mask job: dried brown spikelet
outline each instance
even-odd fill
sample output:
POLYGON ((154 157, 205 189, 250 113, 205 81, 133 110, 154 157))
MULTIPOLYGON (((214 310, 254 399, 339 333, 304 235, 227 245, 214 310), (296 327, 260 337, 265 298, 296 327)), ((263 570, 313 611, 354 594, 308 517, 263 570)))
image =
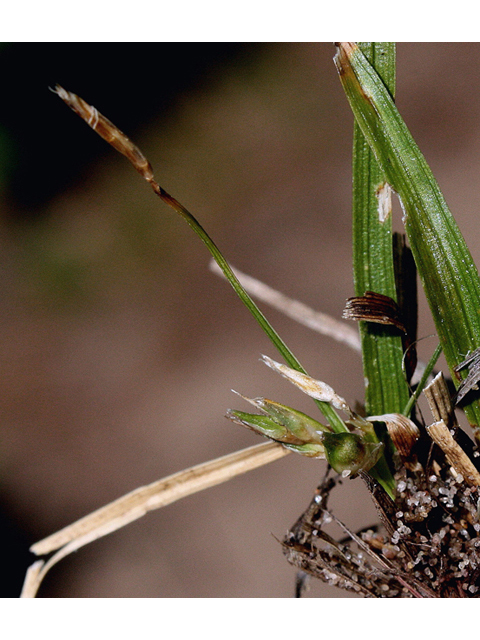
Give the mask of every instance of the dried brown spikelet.
POLYGON ((64 89, 63 87, 56 85, 54 92, 76 113, 95 131, 118 151, 127 157, 135 168, 149 183, 154 179, 152 167, 149 162, 137 146, 121 131, 109 120, 96 110, 94 106, 90 105, 77 95, 64 89))

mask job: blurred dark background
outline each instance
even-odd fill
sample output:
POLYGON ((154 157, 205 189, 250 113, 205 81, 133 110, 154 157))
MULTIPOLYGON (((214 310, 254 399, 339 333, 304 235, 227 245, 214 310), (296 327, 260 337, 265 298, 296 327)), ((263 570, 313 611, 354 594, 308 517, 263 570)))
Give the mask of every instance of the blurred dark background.
MULTIPOLYGON (((4 44, 0 49, 4 96, 0 104, 0 412, 1 527, 3 547, 10 568, 2 576, 2 596, 17 597, 31 556, 28 545, 130 490, 181 469, 260 441, 223 417, 227 407, 242 408, 230 388, 251 396, 264 395, 316 415, 313 403, 260 364, 260 353, 277 354, 226 284, 209 272, 207 251, 187 226, 159 201, 132 168, 47 89, 57 83, 82 96, 133 138, 152 162, 158 182, 196 215, 234 265, 313 307, 340 318, 346 297, 352 295, 350 233, 352 119, 333 65, 334 45, 312 43, 224 44, 4 44)), ((291 597, 295 571, 284 559, 277 541, 305 508, 324 471, 324 463, 292 456, 156 512, 68 557, 50 572, 39 595, 46 597, 291 597)), ((480 45, 465 43, 398 44, 397 103, 439 181, 477 262, 480 258, 477 225, 480 196, 480 45)), ((311 374, 329 383, 351 403, 362 399, 362 374, 359 356, 267 309, 268 317, 311 374)), ((351 481, 338 490, 332 502, 335 513, 354 529, 377 520, 360 481, 351 481)), ((312 581, 308 596, 343 597, 345 593, 312 581)), ((420 337, 433 331, 422 297, 420 337)), ((426 359, 436 343, 425 339, 419 353, 426 359)))

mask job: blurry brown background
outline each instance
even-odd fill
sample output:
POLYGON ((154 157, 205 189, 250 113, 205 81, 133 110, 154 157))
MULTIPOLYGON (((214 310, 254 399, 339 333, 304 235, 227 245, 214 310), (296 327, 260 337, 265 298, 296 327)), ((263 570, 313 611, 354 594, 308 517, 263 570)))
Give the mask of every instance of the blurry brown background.
MULTIPOLYGON (((226 283, 210 273, 208 252, 187 226, 159 201, 132 168, 46 88, 58 83, 84 97, 133 138, 151 160, 159 183, 196 214, 233 265, 315 308, 340 318, 346 297, 352 295, 350 231, 352 117, 335 73, 332 44, 70 44, 4 45, 0 52, 5 90, 0 109, 0 195, 2 212, 0 234, 0 455, 3 552, 12 570, 2 577, 2 596, 18 596, 32 543, 128 491, 189 466, 259 442, 255 436, 223 418, 227 407, 247 409, 230 391, 231 387, 249 396, 264 395, 316 415, 315 405, 259 362, 259 354, 278 355, 226 283)), ((39 595, 57 597, 292 597, 295 570, 284 560, 278 541, 308 503, 325 467, 324 463, 292 456, 156 512, 66 558, 49 575, 39 595)), ((478 264, 480 257, 477 224, 480 201, 480 46, 476 44, 398 44, 397 104, 437 177, 478 264)), ((359 356, 266 308, 267 316, 310 373, 331 385, 351 403, 362 398, 362 374, 359 356)), ((377 517, 359 480, 341 486, 331 502, 336 514, 353 528, 373 523, 377 517)), ((343 597, 345 593, 312 581, 308 597, 343 597)), ((419 337, 433 332, 423 300, 419 337)), ((436 343, 430 339, 421 344, 420 353, 426 359, 436 343)))

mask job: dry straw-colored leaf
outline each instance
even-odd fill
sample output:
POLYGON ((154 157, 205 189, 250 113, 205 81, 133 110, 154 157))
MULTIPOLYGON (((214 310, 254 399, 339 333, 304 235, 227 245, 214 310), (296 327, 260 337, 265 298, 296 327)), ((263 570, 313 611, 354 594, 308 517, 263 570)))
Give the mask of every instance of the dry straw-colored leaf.
POLYGON ((44 555, 59 550, 45 563, 38 561, 31 566, 27 573, 21 597, 34 597, 43 579, 50 568, 65 556, 93 541, 123 527, 144 515, 149 511, 163 507, 189 495, 225 482, 237 476, 281 458, 291 452, 277 443, 268 442, 253 446, 182 471, 135 490, 108 504, 33 545, 30 550, 37 555, 44 555))
POLYGON ((455 440, 451 432, 443 420, 440 420, 427 427, 427 432, 432 439, 443 451, 448 462, 454 469, 457 474, 461 474, 466 482, 474 486, 480 486, 480 474, 470 459, 465 452, 455 440))
MULTIPOLYGON (((287 296, 255 278, 246 274, 235 268, 232 269, 239 281, 247 292, 253 297, 265 303, 301 324, 321 334, 332 338, 338 342, 347 345, 355 351, 361 353, 361 342, 357 328, 350 325, 322 312, 314 310, 303 303, 287 296)), ((210 264, 211 271, 217 275, 224 277, 223 273, 213 259, 210 264)))
POLYGON ((423 392, 426 398, 435 421, 443 420, 450 430, 459 428, 447 384, 444 377, 443 373, 439 372, 435 377, 431 383, 426 386, 423 392))

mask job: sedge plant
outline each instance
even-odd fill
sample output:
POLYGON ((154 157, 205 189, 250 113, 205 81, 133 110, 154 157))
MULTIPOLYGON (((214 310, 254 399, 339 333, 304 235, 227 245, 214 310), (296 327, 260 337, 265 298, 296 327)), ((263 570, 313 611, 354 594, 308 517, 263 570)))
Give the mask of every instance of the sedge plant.
MULTIPOLYGON (((353 240, 354 296, 347 301, 344 317, 358 322, 359 339, 347 328, 331 319, 317 318, 324 332, 336 336, 362 351, 365 386, 364 406, 353 408, 326 382, 312 378, 253 301, 252 295, 281 306, 278 295, 232 269, 205 229, 188 210, 158 184, 149 161, 124 133, 80 97, 58 86, 53 91, 111 145, 128 158, 156 195, 186 221, 207 247, 219 269, 271 341, 283 363, 264 354, 264 363, 314 400, 318 411, 310 416, 273 398, 240 396, 244 409, 228 409, 227 417, 268 440, 139 488, 32 546, 33 553, 50 558, 37 561, 28 571, 22 595, 33 597, 50 567, 74 550, 137 519, 150 511, 293 452, 307 457, 327 460, 327 473, 308 506, 281 543, 286 559, 298 569, 297 591, 300 595, 307 575, 367 597, 477 597, 480 585, 480 522, 478 504, 480 476, 476 450, 480 436, 479 380, 480 376, 480 277, 459 229, 426 162, 395 106, 395 47, 393 43, 338 43, 335 62, 339 77, 355 118, 353 150, 353 240), (379 514, 379 525, 356 533, 329 511, 328 498, 335 485, 355 478, 365 483, 379 514), (427 363, 416 362, 416 277, 418 273, 434 321, 439 342, 427 363), (392 233, 392 200, 396 196, 402 205, 405 236, 392 233), (458 425, 455 411, 464 411, 473 432, 473 441, 458 425), (415 406, 421 393, 425 394, 432 415, 423 418, 415 406), (323 527, 334 520, 346 536, 336 541, 323 527), (431 375, 442 350, 450 371, 431 375)), ((308 312, 296 309, 305 322, 308 312)))

